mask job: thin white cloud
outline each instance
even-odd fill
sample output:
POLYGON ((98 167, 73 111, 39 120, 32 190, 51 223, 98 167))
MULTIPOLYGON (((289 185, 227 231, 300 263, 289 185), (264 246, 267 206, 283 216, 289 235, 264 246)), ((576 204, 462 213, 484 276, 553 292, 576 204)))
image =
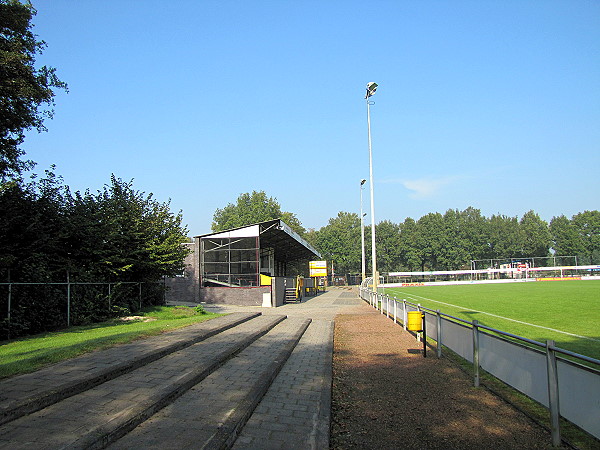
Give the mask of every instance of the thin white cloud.
POLYGON ((413 180, 404 180, 401 182, 404 187, 411 191, 410 197, 414 199, 426 199, 435 196, 441 188, 455 181, 456 177, 445 177, 441 178, 425 178, 413 180))

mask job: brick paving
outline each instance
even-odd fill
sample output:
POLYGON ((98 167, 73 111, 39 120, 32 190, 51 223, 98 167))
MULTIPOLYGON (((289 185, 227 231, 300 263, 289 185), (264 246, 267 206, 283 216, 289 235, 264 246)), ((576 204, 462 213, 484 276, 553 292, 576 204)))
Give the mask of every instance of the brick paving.
POLYGON ((15 420, 0 427, 0 448, 14 449, 23 448, 57 448, 66 444, 76 448, 84 448, 94 444, 105 435, 127 431, 164 405, 162 402, 194 385, 222 363, 228 356, 241 349, 281 321, 285 316, 261 316, 202 341, 93 388, 78 394, 24 417, 15 420))
POLYGON ((53 403, 59 399, 65 398, 159 358, 171 352, 193 344, 257 316, 258 312, 245 313, 240 312, 203 322, 156 336, 113 347, 105 350, 90 353, 49 366, 32 373, 14 377, 0 381, 0 424, 53 403))
POLYGON ((329 448, 329 434, 331 385, 331 361, 333 338, 333 320, 318 319, 313 321, 280 374, 267 393, 244 428, 233 448, 237 450, 251 449, 329 448))
POLYGON ((173 444, 180 449, 197 448, 203 445, 207 448, 220 448, 254 409, 281 365, 308 325, 308 319, 291 318, 285 321, 248 347, 238 355, 229 363, 218 369, 171 404, 167 406, 109 448, 114 449, 147 448, 167 448, 173 444))
POLYGON ((284 313, 291 317, 310 317, 312 321, 305 334, 293 352, 284 367, 244 428, 233 448, 237 450, 246 449, 326 449, 329 445, 330 410, 334 319, 336 315, 363 303, 351 290, 343 288, 333 288, 319 296, 306 298, 299 304, 288 304, 274 309, 263 309, 263 314, 284 313))
POLYGON ((259 403, 235 445, 237 449, 266 448, 327 448, 329 441, 333 323, 334 315, 362 302, 352 292, 342 289, 333 289, 319 296, 277 308, 246 308, 205 306, 207 310, 234 314, 175 332, 98 352, 48 367, 35 373, 5 380, 1 384, 0 413, 9 411, 15 404, 35 409, 36 400, 60 391, 68 398, 27 415, 0 426, 0 448, 99 448, 115 441, 113 448, 175 448, 214 446, 236 435, 257 402, 259 403), (138 360, 148 354, 165 350, 169 345, 190 345, 156 360, 101 384, 98 375, 116 369, 127 360, 138 360), (190 437, 182 431, 175 431, 175 424, 210 420, 208 437, 190 437), (218 323, 241 322, 259 314, 263 315, 210 337, 204 336, 201 342, 190 344, 209 328, 216 332, 218 323), (281 365, 293 347, 284 350, 300 324, 311 322, 282 369, 281 365), (210 392, 214 401, 201 419, 199 409, 210 392), (68 385, 96 385, 85 392, 69 392, 68 385), (167 442, 157 440, 153 427, 160 429, 171 439, 167 442), (282 314, 289 317, 245 350, 241 350, 283 319, 282 314), (212 374, 231 354, 239 351, 238 355, 212 374), (262 397, 270 381, 272 388, 262 397), (275 352, 273 345, 284 352, 275 352))

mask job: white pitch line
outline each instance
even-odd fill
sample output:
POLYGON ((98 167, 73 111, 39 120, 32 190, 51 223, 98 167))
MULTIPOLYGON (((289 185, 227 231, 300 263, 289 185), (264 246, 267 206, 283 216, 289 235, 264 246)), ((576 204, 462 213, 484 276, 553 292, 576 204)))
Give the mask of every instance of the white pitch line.
POLYGON ((440 301, 429 298, 416 295, 410 293, 409 297, 418 297, 418 298, 438 303, 457 308, 460 308, 475 312, 510 321, 555 332, 564 334, 579 338, 585 339, 597 342, 600 342, 600 339, 597 339, 586 336, 583 336, 559 330, 530 323, 517 320, 497 315, 483 311, 476 310, 440 301))

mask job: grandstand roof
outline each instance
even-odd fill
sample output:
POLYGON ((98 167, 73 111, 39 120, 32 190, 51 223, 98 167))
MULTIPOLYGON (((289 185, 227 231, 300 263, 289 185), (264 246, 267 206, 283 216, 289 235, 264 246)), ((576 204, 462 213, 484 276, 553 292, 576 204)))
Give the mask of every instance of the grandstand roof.
POLYGON ((226 238, 260 237, 260 248, 273 248, 278 260, 287 262, 308 259, 321 259, 321 254, 288 225, 280 219, 271 220, 218 232, 196 236, 196 238, 202 239, 215 238, 213 239, 226 238))

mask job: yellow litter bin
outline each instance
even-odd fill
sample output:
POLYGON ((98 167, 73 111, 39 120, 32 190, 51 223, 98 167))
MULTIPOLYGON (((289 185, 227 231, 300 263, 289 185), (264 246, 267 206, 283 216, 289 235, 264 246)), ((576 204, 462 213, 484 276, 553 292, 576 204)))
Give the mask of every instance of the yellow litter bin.
POLYGON ((420 311, 407 311, 407 330, 412 331, 418 332, 423 331, 423 313, 420 311))

